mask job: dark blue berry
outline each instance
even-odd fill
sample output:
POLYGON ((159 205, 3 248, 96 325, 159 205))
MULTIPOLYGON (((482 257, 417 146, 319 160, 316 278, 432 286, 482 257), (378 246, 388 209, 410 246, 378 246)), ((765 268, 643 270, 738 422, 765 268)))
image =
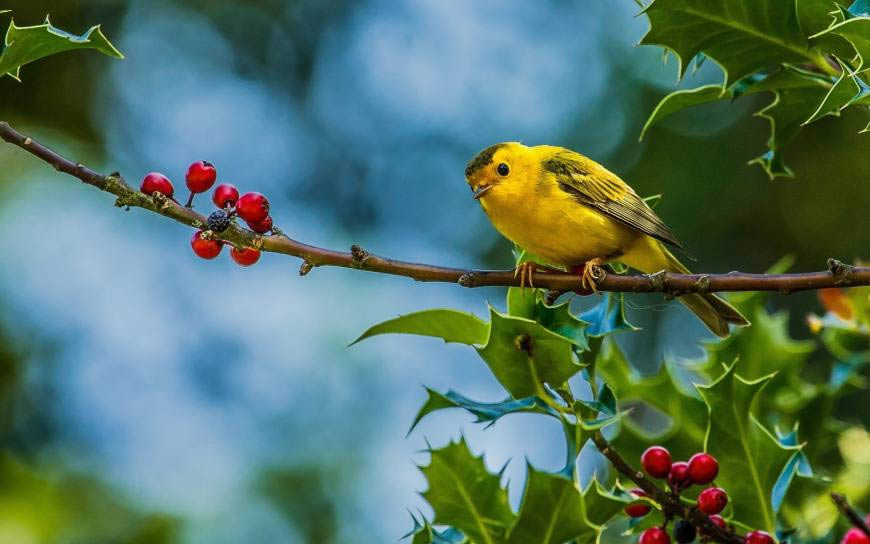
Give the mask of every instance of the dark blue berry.
POLYGON ((208 218, 207 222, 209 230, 220 233, 225 231, 230 226, 231 219, 228 213, 223 210, 218 210, 211 213, 208 218))
POLYGON ((675 541, 682 544, 687 544, 693 542, 696 537, 696 529, 692 524, 685 520, 680 520, 675 523, 673 534, 675 541))

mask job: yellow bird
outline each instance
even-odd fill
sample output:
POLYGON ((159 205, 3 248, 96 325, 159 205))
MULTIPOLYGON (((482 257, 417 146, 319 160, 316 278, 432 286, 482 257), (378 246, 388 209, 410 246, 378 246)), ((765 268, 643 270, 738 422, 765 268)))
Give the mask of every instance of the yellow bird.
MULTIPOLYGON (((689 273, 665 245, 683 248, 670 230, 645 202, 619 177, 591 159, 565 148, 550 146, 529 147, 514 141, 487 147, 470 161, 465 172, 467 182, 497 230, 506 237, 528 251, 550 263, 571 271, 582 270, 581 285, 595 291, 594 267, 615 259, 644 273, 653 273, 663 270, 678 273, 689 273)), ((688 294, 678 298, 717 336, 728 337, 729 323, 744 326, 750 323, 736 308, 714 294, 688 294)), ((531 278, 531 269, 528 264, 519 266, 517 271, 531 278)))

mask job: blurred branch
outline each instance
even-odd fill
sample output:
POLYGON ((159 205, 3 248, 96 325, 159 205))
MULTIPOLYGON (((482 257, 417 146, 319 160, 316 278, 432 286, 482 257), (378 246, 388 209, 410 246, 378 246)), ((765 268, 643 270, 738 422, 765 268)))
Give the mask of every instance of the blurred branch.
POLYGON ((719 527, 712 522, 709 517, 696 508, 682 502, 676 493, 663 491, 647 478, 643 471, 632 468, 624 458, 609 444, 599 430, 593 436, 593 440, 597 448, 610 462, 616 470, 630 479, 652 499, 656 501, 661 507, 666 519, 681 518, 687 520, 698 529, 701 534, 716 542, 727 544, 743 544, 744 540, 733 532, 719 527))
MULTIPOLYGON (((827 271, 790 274, 755 274, 736 272, 724 274, 676 274, 664 271, 653 274, 617 275, 595 266, 597 290, 620 292, 660 292, 673 296, 696 292, 775 291, 787 294, 798 291, 825 288, 870 285, 870 267, 855 267, 830 258, 827 271)), ((358 246, 352 246, 351 252, 340 252, 308 245, 294 240, 280 233, 265 237, 233 223, 224 233, 210 233, 213 238, 223 240, 237 247, 253 247, 266 251, 299 257, 304 261, 299 273, 305 275, 315 266, 337 266, 408 277, 418 281, 458 283, 465 287, 504 286, 521 286, 524 278, 516 275, 513 270, 496 271, 453 268, 406 262, 373 255, 358 246)), ((55 168, 101 190, 116 195, 116 206, 143 208, 196 228, 206 228, 206 217, 161 195, 148 196, 131 187, 117 172, 106 176, 93 171, 81 164, 73 162, 12 128, 8 123, 0 120, 0 138, 29 152, 55 168)), ((529 278, 535 287, 565 292, 573 291, 582 292, 578 274, 533 271, 529 278)))
POLYGON ((830 497, 840 511, 849 521, 853 526, 861 530, 866 535, 870 538, 870 528, 865 521, 849 504, 845 496, 839 493, 831 492, 830 497))

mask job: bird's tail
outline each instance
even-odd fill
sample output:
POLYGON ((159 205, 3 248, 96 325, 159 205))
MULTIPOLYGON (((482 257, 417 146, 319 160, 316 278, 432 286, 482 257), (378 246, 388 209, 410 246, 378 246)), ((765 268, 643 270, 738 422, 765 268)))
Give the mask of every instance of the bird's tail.
MULTIPOLYGON (((717 295, 709 293, 705 294, 694 293, 681 296, 679 300, 701 319, 708 328, 716 335, 723 338, 729 335, 729 323, 741 326, 746 326, 750 324, 747 318, 740 313, 736 308, 717 295)), ((667 261, 666 271, 684 274, 690 273, 688 269, 666 248, 662 247, 667 261)))
MULTIPOLYGON (((748 326, 750 322, 737 309, 720 297, 714 294, 694 293, 680 296, 679 300, 686 306, 716 335, 723 338, 729 335, 729 323, 741 326, 748 326)), ((645 273, 653 273, 664 269, 669 272, 684 274, 691 273, 663 244, 650 238, 649 251, 642 251, 643 256, 637 263, 625 262, 631 266, 645 273)))

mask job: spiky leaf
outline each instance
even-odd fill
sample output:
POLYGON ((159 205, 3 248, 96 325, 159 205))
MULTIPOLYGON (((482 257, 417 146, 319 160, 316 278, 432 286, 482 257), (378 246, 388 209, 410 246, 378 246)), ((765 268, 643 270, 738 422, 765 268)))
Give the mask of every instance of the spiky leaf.
POLYGON ((534 321, 503 315, 491 308, 491 324, 489 337, 484 347, 478 348, 478 352, 490 368, 497 379, 514 398, 545 395, 544 383, 556 387, 562 384, 581 369, 581 365, 575 360, 572 349, 573 343, 563 336, 554 333, 534 321))
POLYGON ((421 335, 440 338, 447 342, 453 342, 471 345, 485 343, 489 332, 489 325, 484 321, 469 313, 448 309, 432 309, 408 314, 380 323, 369 328, 361 335, 351 345, 373 336, 392 333, 421 335))
MULTIPOLYGON (((855 68, 860 71, 870 68, 870 18, 866 17, 854 17, 836 24, 812 37, 813 42, 823 39, 830 35, 840 36, 849 42, 854 48, 858 56, 855 68)), ((843 60, 850 60, 847 56, 843 60)))
POLYGON ((605 293, 601 302, 595 306, 580 314, 579 319, 589 324, 586 333, 587 337, 601 337, 615 332, 639 329, 626 320, 624 308, 624 296, 620 293, 605 293))
POLYGON ((592 527, 586 522, 583 510, 582 497, 573 480, 558 474, 553 474, 535 470, 531 465, 527 465, 527 477, 525 490, 515 526, 511 529, 508 544, 520 544, 531 542, 546 544, 560 544, 578 537, 584 532, 590 530, 595 531, 598 527, 592 527))
POLYGON ((0 55, 0 76, 7 74, 14 78, 18 79, 21 66, 48 56, 68 51, 80 49, 93 49, 109 56, 117 58, 124 57, 109 41, 102 32, 99 25, 94 26, 81 35, 71 34, 51 25, 47 17, 46 22, 41 25, 17 27, 12 20, 7 31, 5 39, 5 48, 0 55))
POLYGON ((848 66, 838 59, 836 59, 842 71, 838 79, 825 96, 815 112, 801 124, 806 125, 828 115, 838 115, 841 110, 848 106, 865 98, 870 92, 870 88, 859 75, 851 72, 848 66))
POLYGON ((566 338, 574 344, 579 350, 588 350, 589 346, 586 331, 589 324, 576 316, 570 311, 570 301, 555 305, 546 304, 545 292, 538 290, 511 288, 508 293, 508 314, 515 317, 523 317, 536 321, 549 330, 566 338))
POLYGON ((526 485, 520 509, 515 524, 510 533, 508 543, 513 544, 523 544, 529 542, 545 544, 560 544, 568 541, 577 542, 595 542, 605 523, 626 505, 628 501, 604 491, 595 479, 582 494, 573 480, 561 474, 553 474, 536 470, 528 464, 526 485))
POLYGON ((421 469, 428 482, 428 490, 422 494, 435 512, 434 523, 455 527, 477 544, 495 544, 504 541, 504 536, 514 517, 508 504, 507 491, 501 487, 499 475, 488 472, 482 458, 473 456, 463 437, 459 442, 452 442, 442 448, 431 450, 431 463, 421 469))
POLYGON ((640 43, 665 46, 677 54, 680 65, 680 76, 684 73, 689 60, 702 52, 720 65, 726 74, 725 86, 729 87, 740 79, 767 67, 781 63, 815 60, 816 56, 809 49, 807 39, 802 30, 794 2, 779 0, 736 0, 720 1, 698 0, 655 0, 644 12, 650 20, 650 29, 640 43))
POLYGON ((775 512, 773 506, 772 491, 786 464, 799 447, 782 445, 752 414, 753 401, 771 377, 761 377, 754 381, 744 380, 735 373, 736 364, 730 366, 718 380, 708 386, 698 388, 708 407, 709 420, 705 449, 719 461, 720 471, 716 481, 717 485, 727 490, 733 510, 733 519, 747 527, 762 529, 772 533, 776 528, 775 512))
POLYGON ((693 106, 717 101, 732 97, 730 91, 725 91, 721 85, 712 84, 690 89, 682 89, 668 94, 660 101, 647 120, 642 128, 639 140, 643 139, 649 129, 663 119, 674 113, 693 106))
MULTIPOLYGON (((711 343, 706 346, 708 357, 706 368, 712 370, 739 359, 740 376, 751 381, 782 371, 787 371, 776 377, 776 383, 786 377, 792 377, 801 369, 815 348, 815 342, 808 340, 796 340, 791 337, 788 330, 789 315, 785 310, 770 314, 762 304, 753 304, 747 313, 753 325, 744 329, 724 340, 711 343)), ((769 391, 767 398, 776 393, 769 391)))
POLYGON ((476 423, 493 423, 502 416, 513 413, 522 412, 532 412, 550 415, 558 417, 556 412, 538 397, 529 397, 517 399, 509 398, 501 402, 487 403, 474 401, 450 389, 446 394, 442 394, 427 387, 428 399, 416 416, 408 432, 409 435, 419 422, 427 415, 435 411, 451 408, 463 408, 477 417, 476 423))

